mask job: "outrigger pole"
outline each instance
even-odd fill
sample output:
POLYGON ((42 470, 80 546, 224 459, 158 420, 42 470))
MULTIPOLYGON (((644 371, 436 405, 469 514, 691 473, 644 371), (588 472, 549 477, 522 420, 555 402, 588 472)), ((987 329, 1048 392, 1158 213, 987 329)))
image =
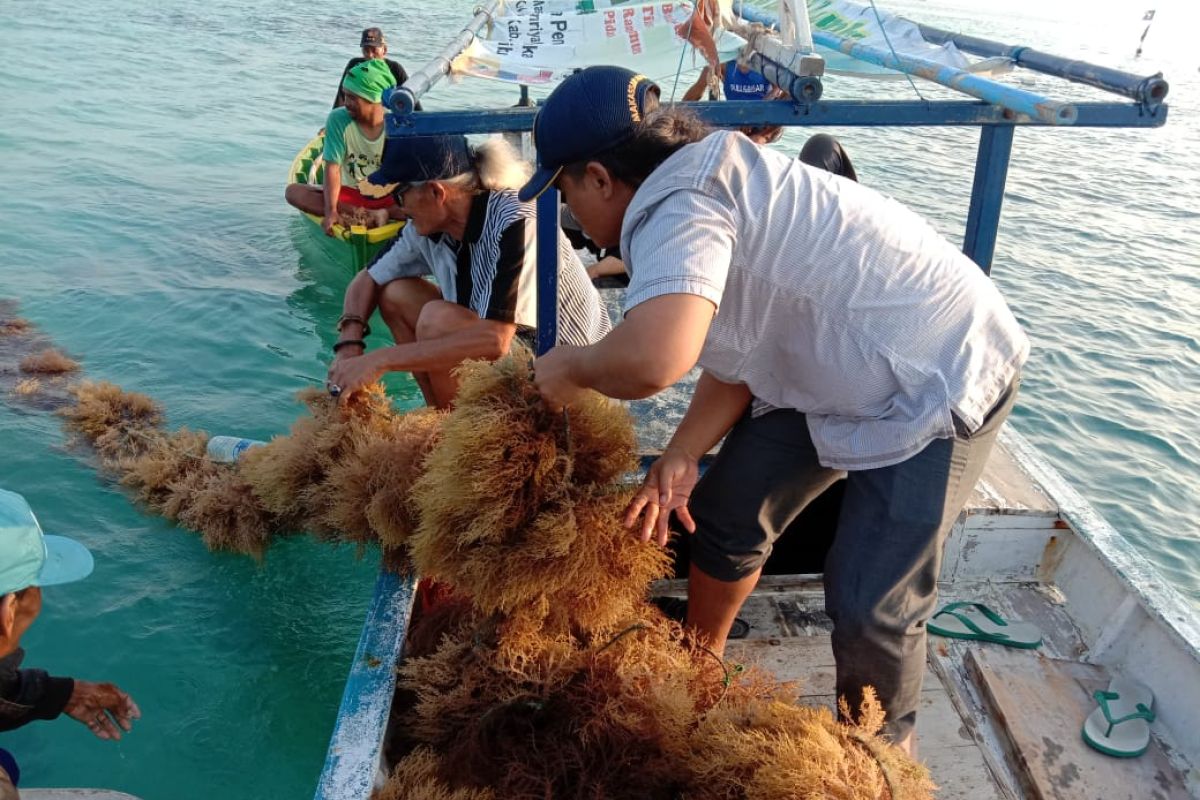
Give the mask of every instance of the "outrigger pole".
POLYGON ((474 16, 455 39, 443 49, 441 53, 424 66, 421 70, 411 76, 403 85, 385 94, 385 103, 398 115, 405 116, 414 113, 417 101, 450 71, 452 62, 458 56, 471 44, 485 25, 490 25, 501 4, 501 0, 489 0, 491 1, 476 8, 474 16))
MULTIPOLYGON (((914 56, 898 54, 816 29, 813 33, 813 41, 817 44, 843 53, 859 60, 929 80, 992 104, 998 105, 1014 113, 1052 125, 1071 125, 1077 120, 1078 112, 1074 105, 1052 100, 1043 96, 1005 85, 966 71, 914 56)), ((778 22, 774 16, 748 5, 742 0, 735 0, 734 10, 746 20, 774 27, 778 22)))
POLYGON ((1169 87, 1161 72, 1151 76, 1140 76, 1086 62, 1059 57, 1023 46, 1015 46, 915 23, 926 40, 936 44, 953 43, 958 49, 980 56, 1010 58, 1015 65, 1131 98, 1149 109, 1155 108, 1165 100, 1169 87))

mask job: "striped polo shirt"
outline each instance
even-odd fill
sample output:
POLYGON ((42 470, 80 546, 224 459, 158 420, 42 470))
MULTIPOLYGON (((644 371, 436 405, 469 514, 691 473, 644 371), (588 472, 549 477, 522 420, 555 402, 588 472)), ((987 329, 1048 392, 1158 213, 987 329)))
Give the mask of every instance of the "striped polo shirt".
POLYGON ((706 297, 717 307, 698 364, 723 382, 745 384, 761 404, 804 412, 821 464, 836 469, 863 470, 896 464, 914 455, 935 439, 955 436, 955 416, 973 431, 1017 374, 1029 353, 1029 342, 994 284, 979 268, 919 216, 881 193, 758 146, 739 133, 718 132, 679 150, 656 169, 638 189, 624 216, 621 245, 631 279, 625 311, 656 296, 682 292, 706 297))
MULTIPOLYGON (((379 286, 400 278, 433 275, 444 299, 468 307, 484 319, 517 324, 518 329, 537 330, 536 229, 534 203, 520 203, 515 190, 482 193, 473 197, 462 242, 442 233, 422 237, 412 225, 406 225, 399 236, 367 266, 370 276, 379 286)), ((558 237, 559 255, 558 344, 581 345, 594 343, 610 330, 611 323, 599 295, 574 251, 560 230, 558 237)))

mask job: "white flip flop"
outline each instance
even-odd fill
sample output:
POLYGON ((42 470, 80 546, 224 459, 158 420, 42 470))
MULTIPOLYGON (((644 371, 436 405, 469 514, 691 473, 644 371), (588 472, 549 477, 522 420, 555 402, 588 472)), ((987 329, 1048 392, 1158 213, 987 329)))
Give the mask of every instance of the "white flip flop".
POLYGON ((1153 710, 1154 695, 1149 688, 1139 682, 1122 678, 1113 678, 1107 690, 1099 690, 1093 693, 1099 705, 1086 719, 1082 729, 1083 739, 1089 746, 1106 755, 1128 758, 1140 756, 1149 747, 1150 735, 1149 726, 1156 716, 1153 710))

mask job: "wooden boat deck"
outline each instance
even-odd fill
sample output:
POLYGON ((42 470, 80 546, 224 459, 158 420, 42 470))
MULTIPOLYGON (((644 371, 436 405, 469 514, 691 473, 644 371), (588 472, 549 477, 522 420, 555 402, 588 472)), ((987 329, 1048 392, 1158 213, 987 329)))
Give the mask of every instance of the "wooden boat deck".
MULTIPOLYGON (((1200 797, 1200 783, 1159 726, 1151 750, 1139 759, 1113 759, 1092 751, 1082 741, 1078 729, 1094 704, 1089 692, 1107 685, 1108 671, 1086 661, 1090 650, 1062 592, 1049 581, 1070 533, 1053 501, 1021 468, 1003 443, 994 453, 989 466, 952 533, 945 552, 939 605, 960 600, 984 602, 1006 618, 1034 622, 1045 636, 1041 649, 1028 651, 930 636, 917 731, 917 756, 929 767, 943 800, 1008 800, 1016 798, 1075 798, 1091 800, 1171 800, 1200 797)), ((730 642, 726 656, 736 662, 763 666, 782 680, 798 682, 802 702, 834 706, 834 663, 830 643, 831 622, 824 612, 820 575, 766 576, 738 615, 750 625, 747 638, 730 642)), ((663 581, 656 587, 659 594, 686 597, 686 581, 663 581)))

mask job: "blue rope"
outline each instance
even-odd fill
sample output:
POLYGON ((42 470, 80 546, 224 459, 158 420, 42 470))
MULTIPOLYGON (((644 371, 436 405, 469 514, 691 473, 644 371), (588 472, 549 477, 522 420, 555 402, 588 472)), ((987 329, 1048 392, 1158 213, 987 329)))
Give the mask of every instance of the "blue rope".
MULTIPOLYGON (((891 43, 881 19, 879 12, 875 4, 874 0, 869 0, 870 5, 874 13, 877 22, 893 57, 899 60, 897 53, 891 43)), ((918 97, 923 102, 927 102, 921 94, 914 81, 911 75, 906 72, 903 72, 909 83, 918 97)))

